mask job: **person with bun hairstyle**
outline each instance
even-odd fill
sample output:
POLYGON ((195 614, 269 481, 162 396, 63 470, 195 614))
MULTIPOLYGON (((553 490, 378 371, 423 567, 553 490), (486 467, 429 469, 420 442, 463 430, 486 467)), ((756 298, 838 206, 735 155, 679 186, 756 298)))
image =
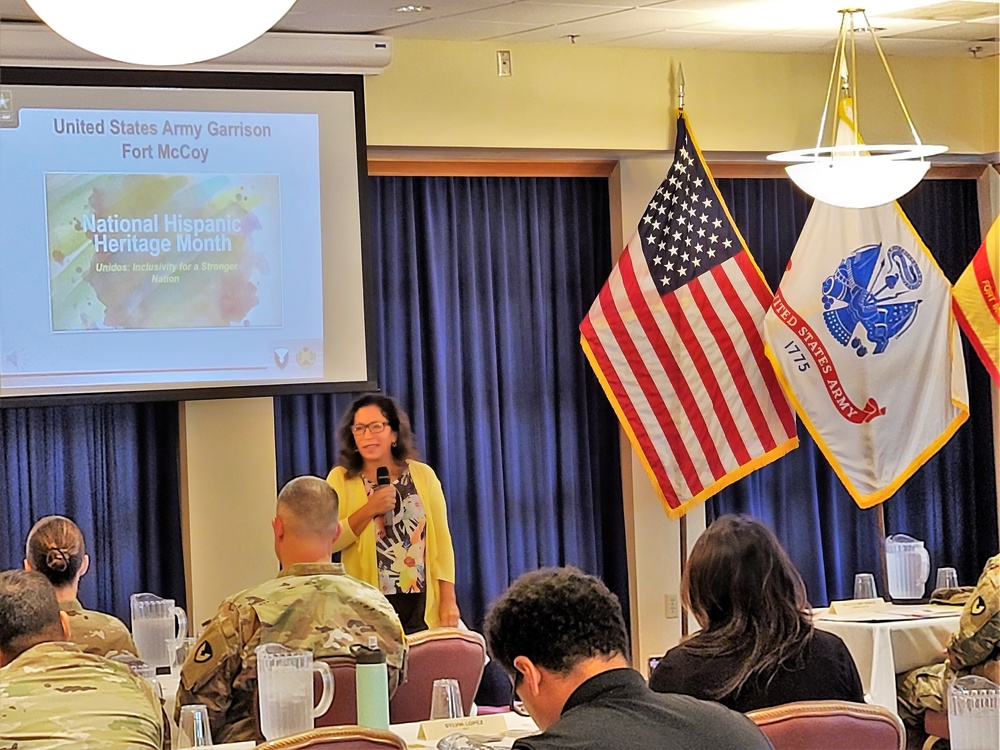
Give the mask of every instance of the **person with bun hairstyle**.
POLYGON ((650 676, 649 686, 656 692, 687 694, 704 700, 714 700, 743 713, 795 701, 824 700, 864 702, 864 694, 856 664, 841 638, 813 627, 803 580, 771 531, 758 520, 742 515, 723 515, 711 524, 696 542, 682 574, 681 597, 703 629, 666 653, 650 676))
POLYGON ((433 469, 418 461, 408 417, 393 398, 372 392, 353 401, 339 427, 340 463, 330 471, 327 480, 341 498, 341 531, 333 550, 342 552, 342 563, 349 574, 378 588, 395 608, 407 634, 441 626, 456 627, 461 617, 455 595, 455 562, 442 486, 433 469))
POLYGON ((79 581, 89 568, 90 560, 86 553, 82 532, 73 521, 63 516, 53 515, 38 520, 29 533, 26 544, 25 569, 43 574, 55 588, 60 609, 68 616, 71 640, 85 653, 107 656, 123 652, 138 656, 137 648, 128 629, 120 620, 108 614, 85 609, 77 598, 79 581))

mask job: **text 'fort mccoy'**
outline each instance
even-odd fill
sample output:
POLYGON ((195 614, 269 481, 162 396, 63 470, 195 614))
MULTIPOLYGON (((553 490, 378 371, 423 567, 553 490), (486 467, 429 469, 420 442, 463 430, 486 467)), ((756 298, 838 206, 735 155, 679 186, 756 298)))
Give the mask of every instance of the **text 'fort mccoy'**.
MULTIPOLYGON (((167 119, 161 123, 113 118, 106 120, 102 118, 95 119, 55 117, 52 121, 53 130, 57 135, 76 136, 130 136, 134 137, 165 136, 199 141, 203 137, 233 139, 259 139, 272 137, 272 128, 268 125, 240 122, 221 123, 213 120, 207 123, 178 121, 167 119)), ((179 144, 164 142, 154 144, 123 141, 121 145, 121 158, 125 160, 185 160, 206 163, 209 157, 208 145, 179 144)))

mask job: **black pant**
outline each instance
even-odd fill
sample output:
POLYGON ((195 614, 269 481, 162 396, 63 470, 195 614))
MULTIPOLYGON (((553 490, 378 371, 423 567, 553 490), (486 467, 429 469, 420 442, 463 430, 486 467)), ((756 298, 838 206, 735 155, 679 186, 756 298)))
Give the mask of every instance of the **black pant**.
POLYGON ((408 635, 428 629, 424 616, 426 604, 426 592, 404 593, 391 594, 386 597, 399 617, 405 633, 408 635))

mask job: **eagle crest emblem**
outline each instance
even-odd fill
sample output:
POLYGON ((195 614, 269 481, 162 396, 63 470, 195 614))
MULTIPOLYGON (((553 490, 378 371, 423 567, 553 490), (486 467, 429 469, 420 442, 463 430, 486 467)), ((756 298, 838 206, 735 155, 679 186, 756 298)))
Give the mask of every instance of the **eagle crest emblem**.
POLYGON ((922 272, 913 257, 902 247, 893 245, 883 252, 881 243, 860 247, 839 263, 835 272, 823 281, 822 290, 823 317, 829 332, 843 346, 851 346, 859 358, 869 353, 878 354, 884 352, 891 342, 902 335, 913 324, 922 300, 915 295, 923 281, 922 272), (863 330, 866 341, 862 340, 859 325, 863 330))

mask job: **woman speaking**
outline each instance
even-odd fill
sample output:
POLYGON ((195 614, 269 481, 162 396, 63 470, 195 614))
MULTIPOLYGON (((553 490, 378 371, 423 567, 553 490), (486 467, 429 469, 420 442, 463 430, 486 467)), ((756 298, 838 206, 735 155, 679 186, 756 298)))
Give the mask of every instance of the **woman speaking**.
POLYGON ((395 609, 407 634, 440 626, 457 626, 460 615, 454 590, 455 571, 454 554, 447 521, 445 501, 440 482, 431 467, 416 460, 408 417, 392 398, 379 394, 368 394, 354 400, 339 428, 340 463, 329 472, 328 481, 340 497, 341 531, 333 549, 342 552, 342 561, 348 574, 379 588, 395 609))

